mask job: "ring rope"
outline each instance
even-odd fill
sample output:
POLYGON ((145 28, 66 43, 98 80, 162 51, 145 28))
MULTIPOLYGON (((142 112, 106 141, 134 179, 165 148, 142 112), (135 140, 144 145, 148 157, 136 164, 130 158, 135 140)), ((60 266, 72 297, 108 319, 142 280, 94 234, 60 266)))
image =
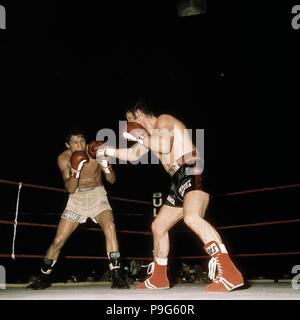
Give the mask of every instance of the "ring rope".
POLYGON ((296 184, 292 184, 279 186, 269 187, 260 188, 256 189, 244 190, 242 191, 225 193, 213 195, 214 197, 233 196, 245 194, 248 194, 262 192, 278 190, 295 188, 299 188, 300 186, 300 184, 298 183, 296 184))
MULTIPOLYGON (((25 187, 26 187, 38 189, 53 191, 68 193, 67 189, 51 187, 34 184, 24 183, 21 184, 25 187)), ((151 205, 152 207, 152 202, 148 201, 139 200, 127 198, 117 197, 110 197, 111 199, 120 201, 136 203, 148 205, 151 205)), ((0 179, 0 183, 7 184, 16 185, 18 185, 22 182, 18 182, 2 179, 0 179)))
POLYGON ((16 207, 15 215, 14 226, 13 238, 12 245, 12 251, 11 256, 15 261, 15 247, 16 233, 18 221, 19 204, 20 192, 22 187, 22 183, 20 182, 19 184, 18 191, 16 207))
MULTIPOLYGON (((38 258, 44 257, 39 255, 29 255, 15 254, 14 250, 15 246, 16 232, 17 224, 27 226, 34 226, 56 228, 56 225, 22 222, 18 222, 19 202, 20 193, 22 186, 39 189, 61 192, 67 193, 67 190, 61 188, 57 188, 27 183, 17 182, 9 180, 0 179, 0 183, 15 185, 18 185, 18 194, 17 198, 15 218, 14 222, 4 220, 0 220, 0 224, 14 224, 14 234, 13 238, 12 251, 11 255, 5 254, 0 254, 0 257, 25 258, 25 257, 38 258)), ((295 184, 291 184, 282 186, 269 187, 227 193, 212 195, 215 197, 232 196, 277 190, 296 188, 300 187, 299 183, 295 184)), ((299 223, 300 219, 292 219, 294 220, 277 221, 265 222, 248 224, 216 227, 219 229, 230 229, 237 228, 254 227, 270 225, 293 223, 299 223)), ((286 255, 299 255, 300 252, 284 252, 282 253, 268 253, 246 254, 237 254, 232 256, 246 257, 253 256, 263 256, 286 255)), ((117 197, 109 197, 114 200, 151 205, 153 204, 149 201, 145 201, 125 198, 117 197)), ((80 256, 66 256, 67 259, 106 259, 106 257, 80 256)), ((119 231, 119 232, 131 234, 138 234, 151 235, 151 232, 123 230, 119 231)), ((207 256, 187 256, 178 258, 193 259, 207 259, 207 256)), ((83 230, 102 231, 98 228, 84 228, 83 230)), ((140 258, 135 257, 134 259, 146 260, 147 259, 151 260, 152 258, 140 258)), ((128 257, 124 259, 131 259, 128 257)))
MULTIPOLYGON (((255 253, 232 254, 231 255, 231 256, 236 257, 255 257, 278 256, 293 256, 300 255, 300 251, 295 251, 293 252, 277 252, 255 253)), ((92 260, 107 260, 107 256, 64 256, 64 259, 71 259, 92 260)), ((202 255, 198 256, 182 256, 176 257, 181 260, 196 259, 210 259, 210 256, 205 255, 202 255)), ((20 254, 16 254, 16 258, 22 258, 27 259, 25 258, 34 259, 39 259, 44 258, 44 255, 38 255, 20 254)), ((153 257, 123 257, 123 259, 128 260, 153 260, 153 257)), ((10 258, 11 256, 10 254, 0 253, 0 258, 10 258)))
POLYGON ((224 226, 218 227, 216 228, 222 230, 229 229, 238 228, 253 227, 266 226, 280 224, 298 223, 300 223, 300 219, 291 219, 289 220, 282 220, 266 222, 253 223, 245 224, 234 225, 228 226, 224 226))
MULTIPOLYGON (((53 228, 57 228, 57 225, 49 224, 32 223, 28 222, 18 222, 19 225, 28 226, 38 227, 53 228)), ((141 235, 142 234, 146 235, 150 235, 153 233, 146 231, 142 231, 124 230, 120 230, 116 232, 131 234, 137 234, 141 235)), ((87 227, 87 228, 80 229, 83 230, 92 231, 103 232, 102 229, 98 228, 87 227)), ((0 224, 5 224, 10 225, 14 223, 13 221, 1 220, 0 219, 0 224)))
MULTIPOLYGON (((249 227, 269 226, 270 225, 283 224, 300 223, 300 219, 291 219, 289 220, 273 221, 267 222, 255 223, 247 224, 233 225, 216 227, 216 229, 222 230, 249 227)), ((49 224, 32 223, 28 222, 18 222, 19 225, 28 226, 40 227, 44 227, 57 228, 57 225, 49 224)), ((116 232, 131 234, 139 234, 150 235, 153 233, 146 231, 142 231, 124 230, 120 230, 116 232)), ((93 231, 101 231, 102 233, 102 229, 98 228, 88 227, 87 228, 83 228, 82 230, 93 231)), ((0 224, 14 224, 14 221, 0 220, 0 224)), ((186 231, 181 231, 184 232, 186 231)))
MULTIPOLYGON (((246 190, 234 192, 224 193, 212 195, 215 197, 230 196, 231 196, 261 192, 265 192, 269 191, 286 189, 299 188, 300 186, 300 182, 295 184, 283 185, 279 186, 267 187, 246 190)), ((66 190, 62 188, 58 188, 27 183, 22 183, 24 187, 36 188, 39 189, 55 191, 67 193, 67 190, 66 190)), ((119 197, 111 197, 111 199, 122 201, 130 202, 134 202, 148 205, 152 205, 152 202, 125 198, 119 197)), ((0 179, 0 183, 7 184, 15 185, 19 185, 20 182, 13 181, 4 179, 0 179)))

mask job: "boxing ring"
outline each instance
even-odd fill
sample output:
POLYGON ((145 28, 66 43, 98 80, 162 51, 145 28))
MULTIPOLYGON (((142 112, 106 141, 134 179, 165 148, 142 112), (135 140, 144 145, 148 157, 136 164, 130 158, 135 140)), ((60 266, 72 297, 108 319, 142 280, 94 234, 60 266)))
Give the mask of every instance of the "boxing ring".
MULTIPOLYGON (((28 240, 35 240, 34 232, 44 235, 48 235, 49 229, 56 230, 57 224, 25 221, 20 210, 22 206, 22 193, 24 189, 34 189, 40 192, 51 191, 62 195, 65 200, 68 194, 64 189, 0 179, 0 185, 11 187, 15 200, 15 211, 5 219, 0 218, 0 226, 3 230, 0 234, 0 240, 5 247, 0 254, 1 263, 0 282, 0 300, 300 300, 300 282, 296 274, 300 272, 300 253, 297 249, 297 244, 289 249, 280 251, 280 246, 275 246, 273 251, 263 247, 257 252, 234 252, 229 254, 239 264, 241 260, 246 265, 250 264, 251 259, 269 259, 271 265, 278 260, 271 259, 291 259, 288 277, 263 277, 246 278, 246 285, 242 289, 226 293, 205 293, 204 288, 208 283, 205 278, 199 279, 190 283, 176 280, 169 290, 148 290, 134 289, 136 280, 131 283, 131 289, 110 289, 110 282, 97 279, 92 281, 55 281, 49 289, 36 291, 25 289, 29 282, 23 281, 15 283, 6 279, 6 274, 13 273, 10 269, 9 264, 12 260, 14 264, 29 262, 36 265, 29 273, 39 273, 39 264, 45 255, 46 247, 39 253, 28 240), (28 231, 23 234, 19 230, 23 228, 28 231), (14 212, 14 220, 10 219, 14 212), (7 240, 1 240, 5 235, 7 240)), ((153 202, 117 197, 109 197, 110 201, 126 204, 126 207, 132 209, 134 205, 143 206, 143 211, 147 212, 149 220, 145 222, 144 227, 147 231, 124 229, 118 225, 118 215, 113 207, 121 250, 122 260, 128 264, 131 260, 140 261, 143 266, 152 261, 151 250, 152 236, 150 230, 150 224, 156 211, 162 203, 155 192, 153 202), (133 244, 137 242, 148 245, 141 250, 148 255, 141 255, 133 244), (131 243, 124 237, 135 237, 131 243)), ((262 221, 219 226, 213 223, 221 234, 222 238, 228 232, 238 230, 246 235, 246 230, 254 236, 259 235, 259 230, 263 228, 274 228, 274 242, 279 236, 277 227, 291 226, 299 229, 300 218, 291 219, 262 221)), ((254 189, 214 195, 214 199, 223 199, 222 206, 226 207, 225 201, 238 197, 240 202, 247 205, 247 200, 241 198, 258 194, 263 195, 273 193, 272 197, 279 197, 278 192, 290 192, 292 197, 296 196, 300 189, 300 183, 280 186, 254 189)), ((106 255, 93 254, 89 255, 72 255, 67 249, 67 253, 61 259, 63 265, 68 261, 82 263, 87 260, 91 264, 102 262, 104 266, 107 262, 106 255)), ((174 261, 202 262, 206 267, 209 257, 203 251, 203 255, 183 255, 179 250, 178 255, 173 253, 170 264, 174 261)), ((103 232, 99 226, 91 227, 86 223, 82 228, 77 229, 76 233, 94 234, 103 232)), ((179 236, 188 239, 187 230, 174 230, 179 236)), ((93 243, 94 248, 104 247, 104 242, 93 243)), ((194 237, 193 242, 200 243, 194 237)), ((235 247, 234 239, 231 247, 235 247)), ((201 244, 198 249, 201 253, 201 244)), ((210 221, 209 214, 206 219, 210 221)), ((129 213, 124 218, 128 219, 129 213)), ((243 243, 238 244, 243 248, 243 243)), ((40 236, 36 236, 37 242, 40 236)), ((69 241, 71 242, 74 234, 69 241)))

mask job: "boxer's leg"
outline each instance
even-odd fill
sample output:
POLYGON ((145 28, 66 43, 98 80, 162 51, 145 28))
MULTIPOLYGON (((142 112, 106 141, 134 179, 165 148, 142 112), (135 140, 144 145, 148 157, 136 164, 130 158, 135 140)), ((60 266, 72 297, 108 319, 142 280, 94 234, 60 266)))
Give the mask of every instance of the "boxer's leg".
POLYGON ((148 273, 152 275, 143 282, 136 286, 137 289, 142 289, 146 288, 151 289, 165 289, 170 287, 169 281, 167 275, 167 267, 169 248, 169 237, 168 232, 178 221, 182 219, 183 215, 182 208, 163 205, 160 210, 157 216, 152 224, 152 228, 154 244, 154 260, 150 266, 151 267, 148 273))
POLYGON ((57 260, 61 250, 68 239, 74 231, 75 231, 79 224, 78 222, 75 222, 62 218, 59 223, 55 237, 53 241, 48 249, 46 254, 46 258, 55 261, 57 260))
POLYGON ((129 287, 126 281, 122 276, 121 271, 120 256, 118 243, 117 239, 115 226, 113 214, 111 210, 104 210, 94 218, 98 223, 102 229, 104 233, 106 241, 106 248, 107 254, 109 261, 109 266, 112 273, 112 284, 111 288, 129 288, 129 287))
POLYGON ((183 206, 183 219, 185 224, 193 231, 199 236, 203 243, 207 243, 210 241, 216 241, 221 243, 221 240, 220 236, 214 227, 205 220, 204 219, 205 213, 208 206, 209 200, 209 194, 203 191, 199 190, 194 190, 186 193, 184 197, 183 206))
POLYGON ((242 275, 236 268, 228 254, 220 236, 214 227, 206 221, 204 219, 206 209, 207 209, 209 198, 208 194, 200 190, 196 190, 186 193, 184 198, 183 213, 183 218, 188 227, 196 233, 205 245, 204 248, 208 254, 212 256, 212 258, 209 264, 210 277, 214 282, 206 287, 206 291, 220 292, 229 291, 241 286, 244 284, 242 275), (215 275, 217 272, 217 278, 215 275))
POLYGON ((35 281, 26 288, 28 288, 36 290, 43 289, 50 286, 51 282, 51 273, 54 265, 60 253, 62 248, 67 240, 74 231, 78 227, 79 223, 75 222, 65 219, 61 218, 59 223, 55 237, 47 251, 44 259, 43 260, 41 268, 41 272, 36 281, 35 281))

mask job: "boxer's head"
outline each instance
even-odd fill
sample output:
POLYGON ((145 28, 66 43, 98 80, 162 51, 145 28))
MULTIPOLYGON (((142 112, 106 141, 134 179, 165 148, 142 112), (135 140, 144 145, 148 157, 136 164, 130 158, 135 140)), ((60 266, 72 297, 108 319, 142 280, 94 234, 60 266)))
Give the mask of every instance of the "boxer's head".
POLYGON ((142 115, 146 116, 147 117, 151 117, 155 116, 155 112, 154 112, 152 107, 151 104, 143 99, 138 99, 132 103, 130 107, 125 110, 125 114, 128 121, 136 121, 142 115))
POLYGON ((71 128, 72 129, 68 129, 65 134, 65 144, 67 148, 71 149, 72 152, 77 151, 85 151, 86 149, 86 141, 85 134, 81 129, 71 128))

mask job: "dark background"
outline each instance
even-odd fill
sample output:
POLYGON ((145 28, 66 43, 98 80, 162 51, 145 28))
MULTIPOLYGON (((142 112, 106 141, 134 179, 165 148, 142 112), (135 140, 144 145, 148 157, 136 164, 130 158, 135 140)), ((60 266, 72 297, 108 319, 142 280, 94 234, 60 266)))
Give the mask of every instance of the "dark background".
MULTIPOLYGON (((1 136, 2 150, 0 178, 58 187, 64 187, 55 160, 64 149, 64 130, 69 127, 82 127, 93 140, 97 131, 102 128, 118 129, 118 120, 124 120, 123 110, 134 98, 143 96, 149 99, 160 113, 170 113, 180 118, 191 129, 205 129, 205 184, 212 195, 234 191, 271 186, 299 183, 299 122, 296 113, 299 103, 300 52, 298 46, 300 32, 291 28, 291 1, 209 1, 207 14, 193 17, 178 17, 175 1, 153 1, 91 2, 27 1, 15 10, 16 16, 8 16, 8 28, 2 43, 2 69, 5 80, 2 91, 1 136)), ((299 218, 299 188, 234 197, 213 197, 207 218, 215 226, 299 218)), ((233 253, 260 252, 298 251, 296 224, 221 232, 224 241, 233 253)), ((111 195, 151 201, 153 192, 168 192, 169 179, 160 166, 140 165, 117 165, 118 182, 113 186, 107 186, 111 195)), ((66 201, 66 195, 23 188, 20 201, 20 220, 57 223, 66 201)), ((152 217, 152 208, 112 201, 118 229, 149 230, 152 217)), ((299 257, 273 257, 269 258, 242 258, 236 262, 248 276, 289 273, 299 257), (269 264, 276 264, 276 270, 270 270, 269 264)), ((32 229, 19 227, 16 248, 17 253, 43 254, 53 236, 54 230, 42 229, 41 233, 32 229)), ((171 256, 203 254, 202 245, 181 223, 172 234, 171 256), (179 231, 189 232, 184 237, 179 231)), ((105 255, 104 239, 90 238, 78 232, 65 249, 67 254, 105 255)), ((120 234, 120 241, 124 256, 151 256, 151 238, 132 237, 120 234)), ((2 219, 13 220, 16 201, 16 187, 1 184, 1 207, 2 219)), ((1 225, 2 252, 10 253, 12 226, 1 225)), ((22 263, 5 261, 1 264, 9 264, 8 276, 12 278, 22 263)), ((26 260, 28 268, 33 263, 26 260)), ((77 269, 72 260, 71 268, 77 269)))

